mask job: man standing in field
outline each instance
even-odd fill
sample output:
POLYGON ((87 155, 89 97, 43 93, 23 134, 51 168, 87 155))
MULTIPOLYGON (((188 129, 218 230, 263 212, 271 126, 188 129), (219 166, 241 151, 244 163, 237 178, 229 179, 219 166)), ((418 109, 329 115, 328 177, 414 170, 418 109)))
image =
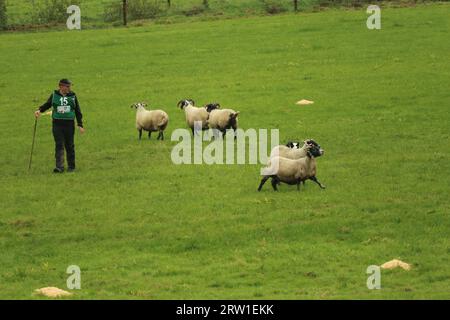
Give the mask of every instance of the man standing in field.
POLYGON ((46 103, 39 107, 35 112, 36 119, 44 112, 52 107, 53 129, 52 129, 55 142, 55 152, 56 166, 53 172, 56 173, 64 173, 64 149, 66 150, 68 167, 68 172, 73 172, 75 169, 75 148, 74 144, 75 122, 75 117, 81 134, 83 134, 85 130, 83 127, 81 110, 75 93, 71 91, 71 82, 67 79, 62 79, 59 83, 59 90, 55 90, 50 96, 46 103))

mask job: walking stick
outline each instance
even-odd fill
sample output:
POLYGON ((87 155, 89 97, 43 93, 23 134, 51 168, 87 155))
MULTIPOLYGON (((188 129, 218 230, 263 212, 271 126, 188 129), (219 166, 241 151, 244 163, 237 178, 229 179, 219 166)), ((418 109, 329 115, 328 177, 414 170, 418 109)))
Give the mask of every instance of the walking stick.
POLYGON ((32 169, 31 168, 33 152, 34 149, 35 139, 37 124, 37 120, 38 120, 36 116, 35 121, 33 135, 32 145, 31 150, 29 164, 28 170, 32 169))

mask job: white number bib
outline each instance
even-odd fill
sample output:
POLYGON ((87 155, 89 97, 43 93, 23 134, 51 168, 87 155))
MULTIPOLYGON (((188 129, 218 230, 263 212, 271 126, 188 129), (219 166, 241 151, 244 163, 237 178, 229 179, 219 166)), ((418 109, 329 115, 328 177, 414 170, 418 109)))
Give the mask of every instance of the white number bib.
POLYGON ((57 108, 57 112, 60 113, 69 113, 70 111, 70 106, 58 106, 57 108))

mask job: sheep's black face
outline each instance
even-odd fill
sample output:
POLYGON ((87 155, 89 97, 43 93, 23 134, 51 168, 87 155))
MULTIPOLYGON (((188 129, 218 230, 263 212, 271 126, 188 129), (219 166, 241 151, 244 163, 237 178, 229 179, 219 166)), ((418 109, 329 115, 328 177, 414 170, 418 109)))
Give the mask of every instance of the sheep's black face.
POLYGON ((309 139, 305 141, 308 145, 320 146, 317 142, 312 139, 309 139))
POLYGON ((300 147, 300 142, 294 142, 290 141, 285 145, 288 147, 294 149, 299 149, 300 147))
POLYGON ((213 110, 218 109, 220 108, 220 104, 218 103, 209 103, 211 104, 207 104, 205 107, 208 113, 209 113, 213 110))
POLYGON ((189 102, 186 100, 181 100, 177 105, 182 109, 184 109, 188 104, 189 106, 189 102))
POLYGON ((141 102, 143 103, 136 103, 132 105, 131 104, 131 108, 133 108, 137 109, 142 106, 142 107, 146 107, 147 105, 148 104, 141 102))
POLYGON ((324 153, 324 151, 318 143, 311 139, 306 141, 309 147, 309 151, 313 157, 319 157, 323 155, 324 153))
POLYGON ((186 100, 182 100, 178 102, 177 106, 178 106, 182 109, 183 109, 189 105, 195 105, 195 102, 191 99, 184 99, 186 100))

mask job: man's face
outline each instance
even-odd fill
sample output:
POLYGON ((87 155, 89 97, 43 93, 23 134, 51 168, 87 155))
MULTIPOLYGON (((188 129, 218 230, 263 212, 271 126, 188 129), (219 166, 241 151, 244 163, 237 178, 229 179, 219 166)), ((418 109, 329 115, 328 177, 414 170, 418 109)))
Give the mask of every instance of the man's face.
POLYGON ((70 92, 71 88, 71 86, 70 85, 60 84, 59 83, 59 88, 61 93, 64 94, 68 94, 70 92))

